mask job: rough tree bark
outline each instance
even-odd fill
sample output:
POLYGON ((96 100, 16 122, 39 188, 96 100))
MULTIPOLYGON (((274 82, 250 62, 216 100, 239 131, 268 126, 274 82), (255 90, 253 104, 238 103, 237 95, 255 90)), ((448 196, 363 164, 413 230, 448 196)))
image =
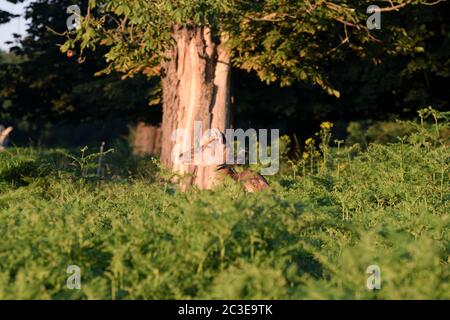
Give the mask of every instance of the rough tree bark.
POLYGON ((156 126, 142 122, 139 122, 134 130, 133 141, 133 153, 136 155, 160 155, 161 153, 162 142, 161 137, 161 126, 156 126))
POLYGON ((216 173, 214 166, 176 164, 172 158, 172 153, 175 143, 171 138, 176 129, 185 129, 187 134, 183 138, 183 151, 189 150, 193 144, 194 130, 194 121, 201 122, 203 132, 209 129, 216 128, 223 132, 229 127, 230 109, 230 54, 225 44, 226 40, 224 36, 216 40, 209 27, 200 27, 193 25, 186 26, 174 26, 173 35, 176 44, 168 54, 170 59, 162 64, 163 107, 162 136, 163 146, 162 144, 161 161, 165 167, 186 177, 182 183, 184 189, 188 185, 195 185, 202 189, 212 188, 217 182, 216 173))

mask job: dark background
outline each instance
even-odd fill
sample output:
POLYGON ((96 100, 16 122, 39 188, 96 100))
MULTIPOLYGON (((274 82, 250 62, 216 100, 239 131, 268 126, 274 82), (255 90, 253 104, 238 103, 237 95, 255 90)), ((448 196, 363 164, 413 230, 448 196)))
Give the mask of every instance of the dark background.
MULTIPOLYGON (((64 31, 67 17, 65 10, 73 1, 63 0, 34 2, 27 8, 27 16, 31 21, 25 38, 18 38, 10 53, 0 53, 0 124, 15 126, 12 143, 19 146, 36 145, 65 147, 69 146, 98 145, 102 140, 113 141, 127 136, 138 120, 157 125, 161 119, 159 80, 139 76, 121 81, 120 73, 97 77, 93 74, 105 67, 101 48, 88 53, 84 63, 78 63, 76 54, 70 58, 60 52, 58 45, 63 43, 65 38, 48 30, 64 31)), ((233 113, 233 126, 241 128, 278 128, 283 133, 303 139, 317 131, 321 121, 330 121, 335 124, 334 133, 336 137, 346 138, 350 122, 358 122, 363 130, 380 121, 415 118, 418 109, 429 106, 439 110, 448 110, 450 94, 450 5, 446 3, 438 6, 421 7, 415 16, 420 16, 420 23, 413 19, 404 19, 404 24, 412 34, 417 33, 425 50, 416 54, 392 55, 380 52, 378 64, 370 63, 354 55, 350 50, 343 59, 323 62, 331 82, 341 93, 340 99, 330 96, 322 89, 298 82, 290 87, 281 87, 277 84, 265 85, 254 74, 234 69, 232 77, 233 113), (428 35, 423 36, 424 27, 428 35)), ((9 19, 3 14, 0 23, 9 19)))

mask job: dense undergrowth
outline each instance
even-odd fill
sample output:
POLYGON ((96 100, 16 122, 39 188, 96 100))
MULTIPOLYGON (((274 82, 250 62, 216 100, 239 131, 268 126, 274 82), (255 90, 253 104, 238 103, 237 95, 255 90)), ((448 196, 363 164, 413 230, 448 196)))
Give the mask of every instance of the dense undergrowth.
POLYGON ((227 180, 222 187, 209 191, 192 190, 183 193, 170 183, 167 174, 159 170, 157 160, 145 158, 137 159, 117 151, 104 156, 106 169, 101 180, 96 175, 96 154, 89 158, 69 155, 65 150, 9 149, 0 155, 0 299, 182 299, 216 298, 229 299, 388 299, 450 298, 450 209, 449 175, 448 122, 441 114, 433 124, 408 122, 408 134, 389 144, 370 144, 367 148, 341 145, 333 147, 330 123, 322 126, 319 143, 310 140, 294 160, 283 157, 281 174, 269 178, 272 188, 259 194, 247 194, 235 183, 227 180), (381 290, 370 291, 365 284, 369 276, 366 271, 370 265, 379 265, 381 272, 381 290), (68 265, 81 267, 81 290, 69 290, 66 286, 68 265))

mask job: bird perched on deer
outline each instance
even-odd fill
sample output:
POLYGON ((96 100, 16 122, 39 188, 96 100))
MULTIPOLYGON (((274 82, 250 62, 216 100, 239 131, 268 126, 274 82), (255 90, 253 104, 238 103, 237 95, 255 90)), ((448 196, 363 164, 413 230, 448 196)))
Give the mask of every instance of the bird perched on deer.
POLYGON ((188 151, 180 154, 179 157, 192 161, 199 152, 203 154, 207 152, 220 155, 215 159, 219 161, 215 163, 215 170, 223 176, 228 176, 240 184, 246 192, 252 193, 261 191, 268 188, 270 186, 267 180, 260 174, 248 168, 240 172, 236 171, 238 164, 227 164, 227 141, 224 133, 218 130, 213 130, 211 135, 207 139, 203 139, 199 147, 195 147, 188 151))

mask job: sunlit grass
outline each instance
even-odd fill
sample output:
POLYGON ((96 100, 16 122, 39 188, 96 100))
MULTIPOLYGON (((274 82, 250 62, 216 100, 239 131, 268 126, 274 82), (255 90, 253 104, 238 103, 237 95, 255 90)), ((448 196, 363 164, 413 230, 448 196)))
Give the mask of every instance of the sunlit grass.
MULTIPOLYGON (((125 157, 119 151, 105 156, 105 179, 100 180, 86 163, 84 174, 62 150, 10 149, 0 155, 0 299, 52 298, 63 299, 195 299, 199 298, 266 299, 387 299, 450 298, 450 279, 449 150, 438 128, 411 123, 413 133, 390 145, 371 144, 364 152, 354 147, 325 148, 320 142, 317 150, 311 141, 302 150, 307 156, 300 155, 298 160, 284 161, 281 174, 270 178, 272 189, 256 194, 247 194, 230 180, 216 190, 179 192, 160 171, 156 160, 125 157), (366 288, 367 266, 381 266, 382 290, 371 291, 366 288), (82 290, 69 290, 66 286, 68 265, 81 266, 82 290)), ((321 128, 329 133, 331 125, 321 128)))

